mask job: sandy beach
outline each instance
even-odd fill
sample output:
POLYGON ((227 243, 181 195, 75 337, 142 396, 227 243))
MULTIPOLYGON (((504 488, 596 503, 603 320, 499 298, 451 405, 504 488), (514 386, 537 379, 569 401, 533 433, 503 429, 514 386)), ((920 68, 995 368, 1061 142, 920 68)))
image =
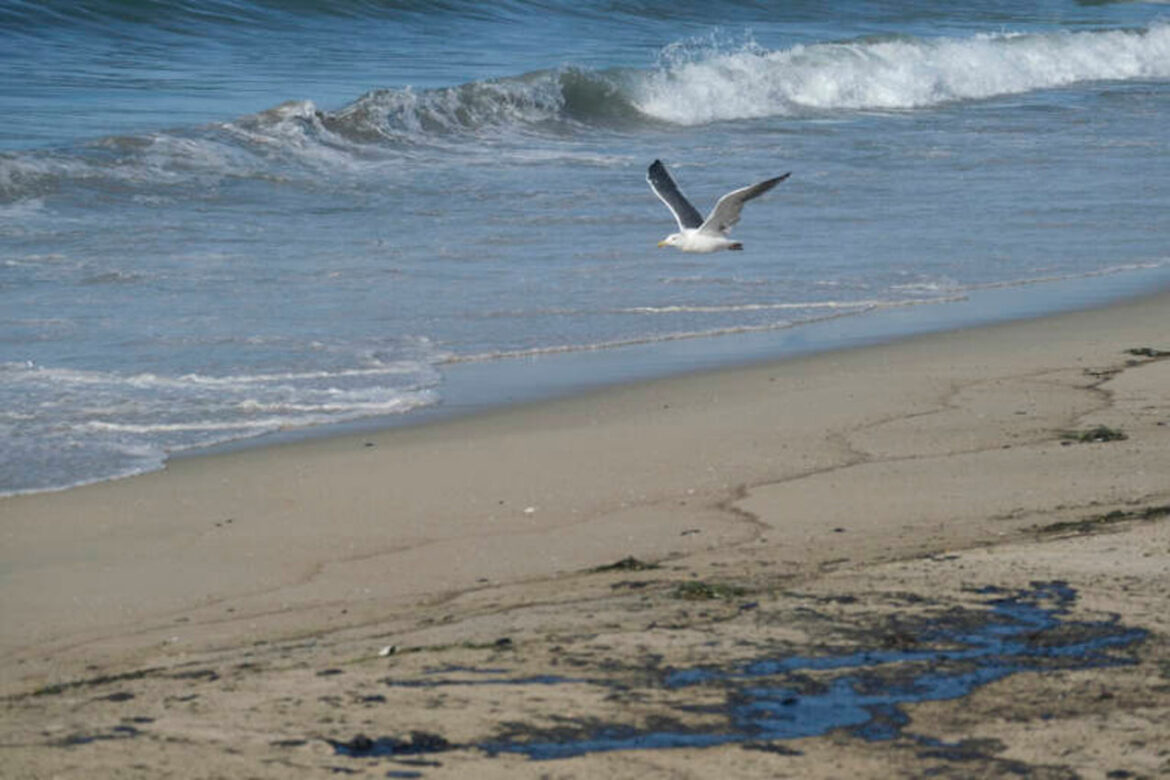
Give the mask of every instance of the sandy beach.
POLYGON ((5 777, 315 777, 341 773, 375 777, 1158 777, 1170 771, 1170 293, 1101 309, 907 339, 896 343, 647 382, 427 424, 177 460, 160 472, 58 492, 0 499, 0 763, 5 777))

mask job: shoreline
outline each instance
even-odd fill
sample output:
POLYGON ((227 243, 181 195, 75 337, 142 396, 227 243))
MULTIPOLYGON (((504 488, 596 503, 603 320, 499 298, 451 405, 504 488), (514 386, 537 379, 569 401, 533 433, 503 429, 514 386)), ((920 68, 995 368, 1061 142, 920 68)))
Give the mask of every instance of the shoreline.
MULTIPOLYGON (((596 389, 422 424, 261 446, 171 461, 166 470, 52 493, 3 497, 2 685, 11 765, 36 772, 79 772, 78 755, 105 767, 195 761, 231 773, 286 776, 292 765, 320 768, 339 761, 327 740, 346 742, 360 732, 402 734, 416 727, 456 745, 483 745, 519 718, 532 727, 522 742, 555 733, 556 717, 565 712, 578 733, 591 723, 628 722, 637 731, 660 717, 675 718, 674 733, 698 733, 708 719, 665 703, 662 684, 640 689, 642 699, 605 699, 610 687, 515 684, 515 693, 481 694, 453 683, 445 704, 436 704, 435 673, 504 668, 511 679, 566 678, 626 680, 658 677, 667 669, 732 663, 781 649, 827 649, 895 635, 900 613, 925 618, 961 607, 974 615, 988 603, 970 587, 1025 588, 1034 581, 1064 582, 1075 595, 1060 615, 1106 615, 1149 634, 1141 643, 1117 648, 1127 663, 1048 674, 1013 674, 970 693, 973 700, 1056 685, 1078 703, 1078 712, 1052 720, 1030 715, 1023 731, 1073 745, 1092 704, 1058 681, 1146 691, 1138 718, 1126 695, 1098 704, 1102 721, 1129 707, 1126 728, 1155 734, 1169 721, 1170 686, 1155 681, 1169 654, 1164 604, 1170 506, 1170 350, 1162 324, 1170 292, 1099 308, 596 389), (1079 441, 1070 437, 1097 427, 1126 434, 1118 441, 1079 441), (832 630, 811 625, 800 609, 816 611, 832 630), (358 689, 378 691, 383 701, 358 702, 358 689), (908 594, 891 613, 890 593, 908 594)), ((987 749, 978 760, 1052 763, 1043 738, 1021 748, 1019 735, 990 716, 962 722, 962 700, 913 706, 935 719, 908 715, 919 732, 935 722, 957 730, 938 739, 993 738, 1007 747, 987 749)), ((723 773, 746 760, 745 776, 769 776, 780 750, 746 751, 741 742, 699 750, 637 751, 647 776, 669 776, 688 762, 723 773)), ((799 740, 803 756, 839 756, 859 777, 889 765, 889 746, 832 732, 799 740)), ((535 776, 542 770, 522 755, 488 757, 481 746, 446 750, 430 777, 471 768, 491 776, 535 776)), ((1076 771, 1131 766, 1158 771, 1156 741, 1080 760, 1076 771)), ((592 752, 567 760, 576 772, 612 772, 630 753, 592 752)), ((719 685, 693 692, 695 705, 720 696, 719 685)), ((360 767, 391 766, 359 755, 360 767)), ((1106 735, 1082 745, 1104 751, 1106 735)))
POLYGON ((378 416, 276 432, 173 453, 168 461, 307 440, 420 425, 655 380, 739 368, 824 353, 882 345, 933 334, 1022 321, 1123 304, 1170 289, 1170 265, 1141 269, 1128 273, 1095 273, 1056 280, 1012 283, 964 292, 958 299, 900 305, 756 332, 688 337, 601 349, 583 348, 533 355, 481 360, 460 360, 446 365, 438 404, 421 407, 400 415, 378 416), (1112 285, 1101 285, 1101 278, 1111 279, 1112 285))
POLYGON ((459 359, 440 365, 439 401, 397 413, 276 430, 159 454, 156 466, 134 468, 121 474, 80 478, 75 483, 0 492, 0 498, 66 490, 143 475, 166 468, 167 463, 247 449, 424 424, 603 389, 698 372, 717 371, 851 348, 891 343, 902 339, 1112 305, 1152 294, 1149 290, 1170 289, 1170 264, 1124 271, 1105 271, 1058 279, 1039 279, 970 290, 957 297, 918 303, 903 303, 762 330, 704 336, 698 334, 605 348, 583 347, 494 358, 459 359))
POLYGON ((755 332, 683 337, 601 349, 587 348, 488 359, 459 360, 441 365, 443 373, 438 402, 400 413, 279 430, 166 453, 157 467, 124 474, 87 479, 68 485, 0 493, 0 498, 56 492, 152 473, 180 460, 301 441, 414 426, 640 382, 790 359, 817 353, 892 343, 908 338, 1120 304, 1170 287, 1170 266, 1157 266, 1120 273, 1102 272, 1055 280, 1035 280, 967 291, 955 299, 899 305, 755 332))

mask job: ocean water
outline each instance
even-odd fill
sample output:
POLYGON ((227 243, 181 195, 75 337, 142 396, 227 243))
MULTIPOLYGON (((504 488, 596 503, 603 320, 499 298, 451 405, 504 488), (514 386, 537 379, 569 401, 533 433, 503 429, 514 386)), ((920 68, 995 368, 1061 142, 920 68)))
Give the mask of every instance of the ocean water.
POLYGON ((943 325, 978 291, 1017 288, 1059 309, 1061 285, 1075 279, 1117 294, 1170 281, 1170 4, 1096 1, 875 3, 506 0, 497 3, 366 0, 0 0, 0 493, 46 490, 158 468, 169 454, 269 433, 389 415, 405 419, 451 401, 448 377, 461 365, 486 364, 505 374, 546 359, 697 342, 733 358, 747 340, 783 339, 846 318, 862 329, 886 312, 927 306, 943 325), (747 207, 735 234, 745 252, 690 256, 654 246, 675 225, 644 182, 646 165, 660 156, 701 211, 729 189, 792 170, 792 179, 747 207))

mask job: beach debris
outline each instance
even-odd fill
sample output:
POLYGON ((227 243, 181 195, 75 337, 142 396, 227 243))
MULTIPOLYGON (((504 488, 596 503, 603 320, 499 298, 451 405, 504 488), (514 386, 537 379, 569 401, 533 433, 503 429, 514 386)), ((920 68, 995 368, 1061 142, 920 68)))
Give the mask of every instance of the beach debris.
POLYGON ((381 657, 387 657, 392 655, 397 652, 397 646, 392 644, 385 646, 379 651, 378 655, 381 657))
POLYGON ((1158 358, 1170 356, 1170 350, 1163 350, 1150 347, 1138 347, 1125 350, 1127 354, 1141 357, 1158 358))
POLYGON ((1147 507, 1133 510, 1114 510, 1103 514, 1095 515, 1078 520, 1056 522, 1035 528, 1036 533, 1045 534, 1071 533, 1088 534, 1110 524, 1134 520, 1141 520, 1150 521, 1170 517, 1170 504, 1147 507))
POLYGON ((523 510, 524 514, 529 515, 536 513, 538 507, 532 506, 528 506, 523 510))
POLYGON ((720 599, 727 600, 745 595, 747 591, 741 587, 723 583, 708 583, 696 580, 680 583, 671 594, 676 598, 687 600, 709 600, 720 599))
POLYGON ((774 742, 753 741, 742 743, 741 748, 745 750, 752 750, 772 753, 785 756, 799 756, 804 755, 803 751, 789 747, 778 742, 774 742))
POLYGON ((125 702, 137 698, 134 693, 127 691, 119 691, 99 698, 102 700, 116 702, 125 702))
POLYGON ((651 581, 644 581, 625 580, 613 583, 609 586, 613 590, 618 590, 625 589, 636 590, 645 588, 654 583, 651 581))
POLYGON ((93 733, 78 733, 72 734, 50 744, 59 747, 72 747, 90 744, 95 742, 125 739, 137 737, 144 732, 130 725, 122 724, 111 727, 107 730, 93 733))
POLYGON ((198 669, 173 673, 167 676, 173 679, 202 680, 208 682, 214 682, 220 679, 220 675, 213 669, 207 668, 198 669))
POLYGON ((660 568, 659 564, 643 561, 631 555, 611 564, 603 565, 594 568, 589 571, 597 573, 612 571, 638 571, 651 570, 660 568))
POLYGON ((351 757, 368 757, 414 755, 443 752, 457 747, 440 735, 423 731, 412 731, 406 739, 387 737, 371 738, 364 734, 358 734, 348 741, 325 740, 333 747, 336 753, 351 757))
POLYGON ((1099 425, 1084 431, 1065 431, 1060 434, 1065 444, 1076 443, 1097 443, 1127 440, 1129 436, 1120 430, 1103 425, 1099 425))

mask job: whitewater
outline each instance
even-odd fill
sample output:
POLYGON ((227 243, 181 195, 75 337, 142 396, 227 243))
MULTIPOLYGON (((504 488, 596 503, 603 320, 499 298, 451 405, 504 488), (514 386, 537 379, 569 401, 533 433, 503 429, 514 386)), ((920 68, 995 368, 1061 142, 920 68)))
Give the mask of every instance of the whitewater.
POLYGON ((1065 308, 1157 288, 1170 280, 1170 21, 1158 4, 1046 3, 1009 12, 993 2, 882 10, 863 3, 837 14, 716 3, 709 6, 569 4, 300 4, 294 9, 261 2, 178 4, 165 13, 153 3, 95 0, 75 15, 62 3, 15 3, 0 10, 0 494, 52 489, 158 469, 173 454, 291 431, 326 431, 340 423, 392 424, 450 408, 505 402, 601 383, 1065 308), (749 250, 727 259, 693 258, 654 249, 671 220, 644 182, 646 165, 661 156, 694 201, 707 203, 734 186, 792 170, 792 180, 757 202, 737 233, 749 250))

